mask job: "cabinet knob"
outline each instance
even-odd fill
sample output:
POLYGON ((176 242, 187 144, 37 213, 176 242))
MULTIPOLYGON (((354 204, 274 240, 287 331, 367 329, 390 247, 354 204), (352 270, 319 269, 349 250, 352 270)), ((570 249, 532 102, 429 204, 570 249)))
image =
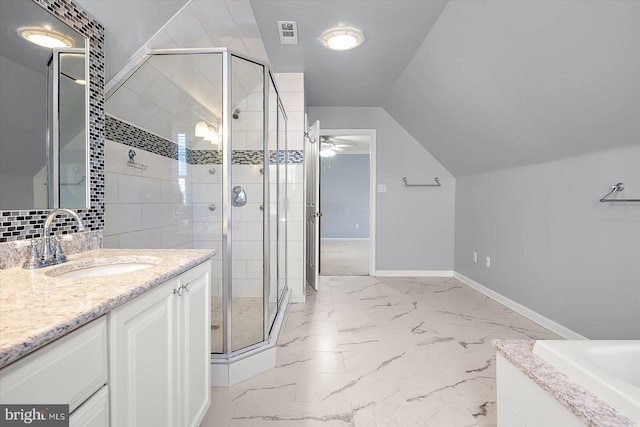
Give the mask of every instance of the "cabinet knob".
POLYGON ((182 286, 175 289, 174 289, 173 293, 179 295, 177 296, 182 296, 182 291, 183 287, 182 286))
POLYGON ((188 284, 182 286, 186 292, 189 292, 190 290, 190 283, 186 283, 188 284))

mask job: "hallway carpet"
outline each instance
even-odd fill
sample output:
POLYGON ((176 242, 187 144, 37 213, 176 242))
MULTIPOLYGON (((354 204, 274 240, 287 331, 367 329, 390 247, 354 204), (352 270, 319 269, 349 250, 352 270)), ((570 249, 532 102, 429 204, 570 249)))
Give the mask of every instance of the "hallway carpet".
POLYGON ((491 347, 491 340, 497 338, 536 339, 557 339, 554 334, 452 278, 381 278, 365 277, 322 277, 319 291, 307 297, 307 304, 290 304, 278 345, 277 367, 258 376, 228 388, 213 388, 211 408, 202 426, 349 426, 362 427, 379 426, 480 427, 496 425, 495 351, 491 347))

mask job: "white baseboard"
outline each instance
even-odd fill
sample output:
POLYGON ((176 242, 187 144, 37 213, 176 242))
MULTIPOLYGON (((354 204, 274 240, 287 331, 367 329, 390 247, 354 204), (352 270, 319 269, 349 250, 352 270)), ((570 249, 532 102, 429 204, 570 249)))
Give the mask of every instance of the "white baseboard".
POLYGON ((568 328, 504 296, 503 295, 488 288, 458 272, 454 272, 453 276, 460 281, 478 291, 497 302, 503 305, 563 338, 570 340, 583 340, 587 338, 568 328))
POLYGON ((374 272, 373 276, 378 277, 453 277, 455 271, 449 270, 378 270, 374 272))

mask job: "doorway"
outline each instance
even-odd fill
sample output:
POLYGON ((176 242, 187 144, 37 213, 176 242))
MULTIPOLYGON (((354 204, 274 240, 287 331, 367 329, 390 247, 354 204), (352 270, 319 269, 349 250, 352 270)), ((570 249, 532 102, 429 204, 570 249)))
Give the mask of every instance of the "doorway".
POLYGON ((322 214, 320 225, 320 274, 326 276, 358 276, 369 275, 373 269, 372 260, 374 212, 375 162, 372 155, 375 139, 375 130, 348 130, 326 129, 320 132, 320 154, 319 181, 320 203, 319 210, 322 214))

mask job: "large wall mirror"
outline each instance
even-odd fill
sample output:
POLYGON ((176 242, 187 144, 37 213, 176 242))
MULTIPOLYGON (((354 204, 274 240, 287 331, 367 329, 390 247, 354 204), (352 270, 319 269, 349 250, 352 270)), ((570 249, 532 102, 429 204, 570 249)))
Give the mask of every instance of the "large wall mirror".
POLYGON ((47 209, 59 207, 82 209, 90 207, 89 191, 90 187, 88 121, 89 114, 88 95, 88 39, 64 23, 40 5, 28 0, 12 1, 0 0, 0 85, 2 93, 0 97, 0 210, 16 210, 47 209))

